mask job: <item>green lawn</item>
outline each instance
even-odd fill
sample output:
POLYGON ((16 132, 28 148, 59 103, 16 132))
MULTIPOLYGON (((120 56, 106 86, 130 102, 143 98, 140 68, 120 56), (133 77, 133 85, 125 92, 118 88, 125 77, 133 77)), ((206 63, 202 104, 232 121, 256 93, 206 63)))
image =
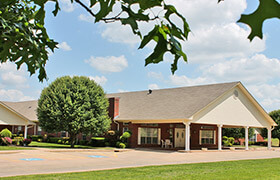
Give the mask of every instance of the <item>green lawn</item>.
MULTIPOLYGON (((31 147, 35 147, 50 148, 70 148, 70 145, 61 144, 51 143, 39 142, 33 141, 28 145, 31 147)), ((78 145, 73 146, 76 148, 85 149, 95 149, 100 148, 105 149, 103 148, 110 149, 114 149, 111 147, 94 147, 90 146, 78 145)))
POLYGON ((0 151, 15 150, 29 150, 33 148, 25 147, 11 146, 0 146, 0 151))
POLYGON ((4 178, 0 178, 1 179, 22 180, 29 179, 52 180, 75 179, 83 180, 90 179, 98 180, 105 179, 103 180, 112 179, 116 180, 129 179, 137 179, 141 180, 145 179, 176 179, 180 180, 185 179, 198 179, 207 180, 211 179, 215 180, 220 179, 234 180, 247 179, 257 179, 261 180, 266 179, 280 179, 280 158, 276 158, 274 159, 252 160, 230 161, 223 162, 205 163, 190 164, 176 165, 154 166, 150 166, 137 168, 127 168, 110 170, 96 171, 73 173, 53 174, 39 175, 21 176, 4 178))

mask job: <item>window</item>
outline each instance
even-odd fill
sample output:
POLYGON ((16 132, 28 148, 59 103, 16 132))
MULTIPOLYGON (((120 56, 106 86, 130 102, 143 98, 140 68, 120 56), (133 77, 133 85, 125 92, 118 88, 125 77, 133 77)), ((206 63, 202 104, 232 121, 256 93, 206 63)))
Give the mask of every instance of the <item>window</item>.
POLYGON ((130 124, 128 122, 124 122, 123 124, 124 126, 128 126, 130 124))
POLYGON ((22 130, 22 126, 18 126, 18 131, 21 131, 22 130))
POLYGON ((200 144, 216 144, 216 139, 215 137, 216 131, 210 130, 200 130, 200 144))
POLYGON ((61 137, 66 137, 66 131, 61 131, 61 137))
POLYGON ((158 144, 158 129, 156 128, 140 128, 141 132, 141 144, 158 144))
POLYGON ((42 129, 39 125, 38 128, 38 133, 37 131, 38 135, 41 135, 42 131, 42 129))

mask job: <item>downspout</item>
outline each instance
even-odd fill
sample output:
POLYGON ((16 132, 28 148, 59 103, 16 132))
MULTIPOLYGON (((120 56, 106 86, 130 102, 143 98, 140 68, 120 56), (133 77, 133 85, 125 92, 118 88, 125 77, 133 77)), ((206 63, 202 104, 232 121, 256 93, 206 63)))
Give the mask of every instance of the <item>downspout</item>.
POLYGON ((119 132, 119 124, 115 119, 119 116, 115 116, 117 117, 114 117, 113 121, 116 125, 117 123, 117 129, 119 132))

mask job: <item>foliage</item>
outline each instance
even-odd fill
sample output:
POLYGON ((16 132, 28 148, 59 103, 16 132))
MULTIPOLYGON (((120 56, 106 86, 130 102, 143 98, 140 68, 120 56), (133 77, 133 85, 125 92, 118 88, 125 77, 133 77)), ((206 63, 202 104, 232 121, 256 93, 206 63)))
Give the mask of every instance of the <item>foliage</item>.
MULTIPOLYGON (((273 132, 272 130, 272 134, 271 134, 273 138, 277 138, 280 139, 280 125, 279 127, 280 123, 280 108, 279 110, 275 110, 269 113, 270 116, 275 122, 278 126, 275 126, 273 132)), ((267 129, 265 128, 263 128, 261 132, 261 135, 266 138, 267 138, 267 129)))
POLYGON ((241 15, 241 17, 238 21, 246 24, 250 26, 251 30, 251 32, 248 37, 251 41, 256 36, 262 39, 263 37, 262 27, 265 20, 272 18, 276 18, 280 19, 280 4, 276 1, 278 0, 259 0, 259 5, 257 9, 252 13, 248 15, 241 15))
POLYGON ((104 137, 92 137, 91 139, 91 143, 90 141, 91 146, 96 147, 105 147, 105 141, 106 141, 104 137))
POLYGON ((111 121, 108 115, 107 108, 108 110, 108 101, 102 88, 92 80, 87 77, 80 77, 76 76, 72 77, 67 76, 58 78, 52 83, 48 87, 44 88, 39 99, 37 113, 40 125, 46 132, 54 132, 67 131, 70 137, 71 147, 73 147, 76 139, 76 135, 80 133, 96 135, 100 135, 107 131, 110 126, 111 121))
MULTIPOLYGON (((174 6, 168 4, 163 0, 155 0, 151 1, 147 0, 105 0, 90 0, 88 5, 78 0, 68 0, 72 3, 77 3, 95 18, 95 22, 101 22, 110 23, 118 21, 123 25, 129 25, 135 35, 140 37, 141 41, 139 49, 143 48, 151 41, 155 42, 154 50, 145 60, 145 65, 153 63, 158 63, 162 61, 166 53, 171 53, 174 58, 170 68, 173 75, 177 68, 178 59, 182 58, 186 63, 187 59, 186 55, 182 50, 181 41, 186 41, 190 32, 190 28, 185 18, 178 12, 174 6), (154 23, 154 28, 143 37, 139 27, 140 22, 154 23), (181 19, 181 24, 176 24, 172 19, 181 19), (97 12, 93 12, 94 8, 97 12)), ((42 81, 47 78, 45 70, 45 66, 48 59, 48 50, 52 51, 56 48, 58 43, 50 39, 45 28, 45 5, 49 2, 55 2, 53 13, 55 17, 60 9, 58 0, 0 0, 0 63, 9 61, 16 63, 19 69, 24 62, 26 64, 31 75, 39 70, 38 79, 42 81)), ((252 30, 248 38, 251 40, 257 36, 262 38, 262 25, 265 20, 271 18, 279 18, 280 4, 275 0, 260 0, 260 4, 256 11, 248 15, 242 15, 238 22, 248 24, 252 30)))
POLYGON ((127 146, 123 143, 119 143, 119 146, 118 147, 123 149, 127 146))
POLYGON ((15 145, 19 146, 23 146, 23 142, 24 138, 22 137, 16 137, 12 140, 14 141, 15 145))
POLYGON ((11 138, 12 136, 12 135, 11 131, 6 128, 4 129, 0 132, 0 136, 3 137, 7 137, 11 138))
POLYGON ((234 140, 236 140, 232 137, 223 136, 222 138, 223 140, 222 141, 224 146, 229 146, 230 147, 234 144, 234 140))
POLYGON ((23 142, 24 145, 28 146, 32 141, 32 139, 24 139, 23 142))
POLYGON ((11 145, 12 143, 12 139, 9 137, 2 137, 1 140, 2 140, 1 144, 4 145, 11 145))
MULTIPOLYGON (((222 132, 223 136, 232 137, 235 139, 244 138, 245 136, 245 128, 223 128, 222 132)), ((254 128, 249 128, 248 133, 249 138, 253 136, 254 134, 254 128)))
POLYGON ((38 139, 43 139, 43 136, 41 135, 32 135, 31 137, 32 141, 38 141, 38 139))
POLYGON ((38 10, 34 4, 34 3, 41 2, 42 6, 45 1, 32 0, 0 0, 0 5, 0 62, 3 63, 8 61, 16 63, 18 70, 24 62, 25 63, 31 75, 35 73, 39 69, 39 73, 38 77, 41 82, 45 77, 46 79, 45 65, 48 59, 48 49, 52 51, 56 48, 57 43, 48 37, 48 35, 44 26, 45 13, 42 9, 38 10))

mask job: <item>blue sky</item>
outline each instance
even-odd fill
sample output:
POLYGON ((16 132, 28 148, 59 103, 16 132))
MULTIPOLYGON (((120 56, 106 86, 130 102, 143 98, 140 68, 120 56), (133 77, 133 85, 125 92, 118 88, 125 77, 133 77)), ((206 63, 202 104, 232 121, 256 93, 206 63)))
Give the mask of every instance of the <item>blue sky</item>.
MULTIPOLYGON (((264 36, 263 40, 256 38, 251 42, 247 39, 250 30, 246 25, 236 23, 242 13, 249 13, 258 7, 258 0, 227 0, 218 4, 215 0, 179 0, 173 1, 169 0, 165 2, 172 3, 187 19, 192 31, 188 41, 182 44, 188 57, 188 63, 180 61, 178 71, 172 76, 170 69, 171 60, 169 56, 165 56, 165 61, 156 65, 149 65, 144 68, 144 60, 151 52, 151 46, 142 50, 138 50, 139 40, 132 33, 129 27, 121 26, 117 23, 113 24, 94 24, 93 20, 85 10, 67 0, 60 0, 61 10, 55 18, 51 13, 54 3, 49 3, 47 7, 48 11, 46 21, 46 26, 50 37, 54 39, 60 43, 60 48, 50 55, 46 68, 49 81, 42 83, 38 82, 37 74, 30 77, 25 67, 18 71, 12 63, 0 64, 0 100, 17 101, 35 99, 39 97, 41 90, 58 77, 66 75, 79 75, 88 76, 100 84, 107 93, 188 86, 204 84, 237 81, 241 81, 266 110, 269 111, 280 108, 280 48, 280 25, 279 20, 273 19, 266 22, 263 28, 264 36)), ((153 26, 142 23, 141 28, 145 33, 153 26)))

